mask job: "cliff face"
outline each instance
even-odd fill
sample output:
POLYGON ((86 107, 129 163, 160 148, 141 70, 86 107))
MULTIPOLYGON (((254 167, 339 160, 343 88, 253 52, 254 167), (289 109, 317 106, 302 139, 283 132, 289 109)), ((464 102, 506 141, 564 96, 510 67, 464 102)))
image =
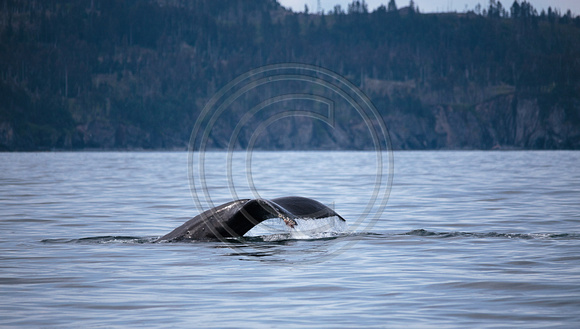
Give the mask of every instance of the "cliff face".
MULTIPOLYGON (((435 105, 420 115, 412 113, 392 113, 384 115, 383 119, 389 131, 393 148, 402 150, 445 149, 580 149, 580 126, 575 106, 570 114, 562 104, 554 104, 542 112, 537 98, 518 98, 514 95, 506 95, 472 106, 435 105)), ((148 131, 134 125, 112 122, 108 120, 93 120, 86 123, 77 125, 72 131, 64 133, 53 130, 38 132, 47 145, 57 149, 163 149, 186 150, 191 130, 155 132, 148 131)), ((372 142, 364 126, 337 126, 332 129, 319 122, 297 117, 278 122, 262 132, 253 147, 260 149, 284 150, 301 149, 372 149, 372 142)), ((32 141, 17 135, 9 122, 1 122, 0 127, 0 144, 6 149, 36 149, 32 141)), ((221 134, 214 134, 210 139, 209 148, 228 148, 230 130, 221 134)), ((248 144, 236 142, 235 149, 246 148, 248 144)))
POLYGON ((578 149, 580 145, 580 127, 576 119, 566 114, 564 108, 557 104, 553 104, 545 111, 541 111, 537 98, 516 98, 513 94, 485 102, 469 109, 458 109, 448 106, 439 106, 437 112, 435 130, 441 142, 438 146, 444 148, 468 148, 495 149, 506 148, 535 149, 578 149))
POLYGON ((537 98, 519 98, 514 95, 506 95, 472 106, 466 107, 443 105, 431 107, 428 117, 420 117, 409 115, 389 115, 384 118, 390 130, 394 149, 580 149, 580 127, 577 116, 578 111, 576 106, 576 116, 572 113, 567 113, 566 109, 560 104, 551 104, 547 110, 541 110, 537 98))

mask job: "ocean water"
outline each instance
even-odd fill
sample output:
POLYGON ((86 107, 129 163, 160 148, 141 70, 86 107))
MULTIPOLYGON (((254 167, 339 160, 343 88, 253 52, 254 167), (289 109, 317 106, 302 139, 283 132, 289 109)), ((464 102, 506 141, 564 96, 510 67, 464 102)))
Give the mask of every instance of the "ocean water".
POLYGON ((580 321, 580 152, 557 151, 463 152, 395 152, 391 187, 384 183, 390 169, 378 172, 377 155, 371 152, 259 152, 229 156, 219 152, 204 154, 203 176, 194 178, 191 190, 188 169, 199 175, 199 162, 190 166, 187 153, 145 152, 62 153, 0 153, 0 327, 60 328, 139 327, 282 327, 373 327, 406 328, 477 327, 576 328, 580 321), (300 231, 292 231, 273 219, 254 229, 247 237, 220 242, 157 243, 153 241, 210 206, 245 197, 272 198, 297 194, 313 198, 331 206, 348 221, 344 227, 332 220, 299 223, 300 231), (388 195, 388 204, 380 197, 388 195))

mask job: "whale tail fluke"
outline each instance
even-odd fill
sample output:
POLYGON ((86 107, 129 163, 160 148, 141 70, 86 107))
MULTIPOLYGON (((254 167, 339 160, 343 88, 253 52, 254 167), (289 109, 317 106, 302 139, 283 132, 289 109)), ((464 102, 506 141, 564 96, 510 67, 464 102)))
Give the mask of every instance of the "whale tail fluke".
POLYGON ((273 218, 281 218, 289 226, 294 228, 297 224, 296 219, 317 219, 336 216, 343 221, 346 220, 330 208, 315 200, 303 197, 294 196, 278 198, 270 200, 262 199, 245 199, 232 201, 210 209, 198 215, 156 241, 210 240, 242 236, 262 221, 273 218))

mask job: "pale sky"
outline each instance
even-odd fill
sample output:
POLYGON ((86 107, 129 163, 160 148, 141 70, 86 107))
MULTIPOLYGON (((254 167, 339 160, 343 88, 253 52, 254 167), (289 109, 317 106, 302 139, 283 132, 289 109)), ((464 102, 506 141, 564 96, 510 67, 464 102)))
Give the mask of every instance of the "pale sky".
MULTIPOLYGON (((483 8, 487 8, 489 4, 489 0, 414 0, 414 3, 419 6, 420 11, 424 13, 431 12, 447 12, 452 11, 463 12, 467 9, 472 11, 479 2, 483 8)), ((580 0, 527 0, 532 6, 538 10, 538 14, 543 9, 547 10, 550 5, 553 8, 559 8, 563 15, 569 9, 576 15, 580 15, 580 0)), ((277 0, 286 8, 291 7, 293 11, 304 11, 305 4, 308 5, 310 12, 316 12, 317 8, 317 0, 277 0)), ((320 0, 321 7, 326 12, 333 9, 336 4, 340 4, 344 11, 353 0, 320 0)), ((389 0, 366 0, 369 10, 372 11, 382 4, 386 6, 389 0)), ((395 0, 398 8, 408 6, 410 0, 395 0)), ((503 6, 509 8, 513 4, 513 0, 500 0, 503 6)))

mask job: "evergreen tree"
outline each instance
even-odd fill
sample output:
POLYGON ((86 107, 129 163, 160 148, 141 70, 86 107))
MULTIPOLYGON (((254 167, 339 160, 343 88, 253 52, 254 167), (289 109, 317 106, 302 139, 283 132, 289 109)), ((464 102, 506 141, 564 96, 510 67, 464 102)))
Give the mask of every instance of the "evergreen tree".
POLYGON ((389 12, 393 12, 397 11, 397 6, 395 2, 395 0, 390 0, 387 7, 387 11, 389 12))

